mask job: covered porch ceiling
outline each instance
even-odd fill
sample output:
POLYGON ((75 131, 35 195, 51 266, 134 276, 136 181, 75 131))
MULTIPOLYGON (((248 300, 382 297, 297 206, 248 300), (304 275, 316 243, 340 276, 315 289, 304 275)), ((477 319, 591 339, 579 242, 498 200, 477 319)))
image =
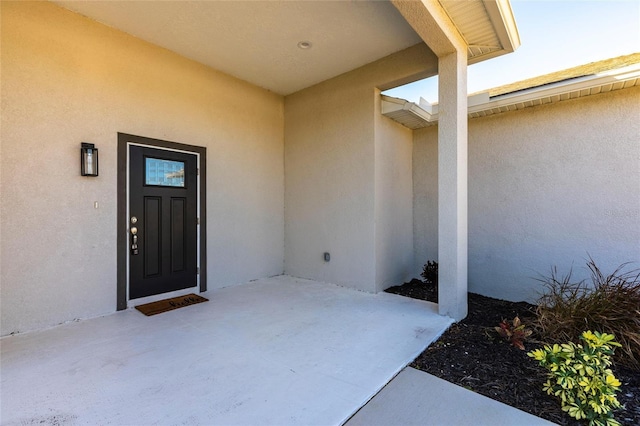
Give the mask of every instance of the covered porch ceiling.
MULTIPOLYGON (((128 1, 75 1, 61 0, 54 3, 114 28, 281 95, 287 95, 367 64, 422 42, 421 38, 390 1, 128 1)), ((423 0, 432 7, 441 8, 467 44, 469 62, 474 63, 513 51, 520 44, 509 0, 476 0, 461 2, 449 0, 423 0)), ((416 7, 424 13, 429 13, 421 0, 416 0, 416 7)))

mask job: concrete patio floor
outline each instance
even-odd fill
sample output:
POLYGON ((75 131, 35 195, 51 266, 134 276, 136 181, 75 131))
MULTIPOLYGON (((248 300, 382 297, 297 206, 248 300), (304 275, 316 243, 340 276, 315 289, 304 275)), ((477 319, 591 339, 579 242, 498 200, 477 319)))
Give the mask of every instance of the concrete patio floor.
POLYGON ((0 340, 1 407, 0 420, 3 425, 58 424, 113 424, 318 425, 339 425, 346 421, 448 327, 452 320, 438 315, 434 304, 385 293, 374 295, 317 282, 282 276, 204 293, 211 301, 150 317, 129 310, 98 318, 71 323, 47 330, 6 337, 0 340))

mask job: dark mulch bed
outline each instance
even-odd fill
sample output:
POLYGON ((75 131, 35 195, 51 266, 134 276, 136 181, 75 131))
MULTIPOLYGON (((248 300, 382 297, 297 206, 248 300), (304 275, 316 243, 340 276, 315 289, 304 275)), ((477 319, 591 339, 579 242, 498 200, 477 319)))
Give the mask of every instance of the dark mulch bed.
MULTIPOLYGON (((501 402, 562 425, 583 425, 561 410, 559 402, 542 391, 546 371, 525 353, 542 345, 533 336, 525 343, 526 351, 519 350, 501 339, 493 329, 503 319, 512 320, 517 314, 524 324, 530 324, 534 317, 535 306, 524 302, 509 302, 469 293, 469 312, 467 318, 453 325, 434 343, 415 359, 411 366, 501 402)), ((626 410, 617 412, 615 418, 624 425, 640 425, 640 373, 621 367, 614 367, 615 376, 623 383, 618 396, 619 401, 626 406, 626 410)), ((388 292, 437 303, 437 292, 435 286, 425 284, 417 279, 403 285, 389 288, 388 292)))

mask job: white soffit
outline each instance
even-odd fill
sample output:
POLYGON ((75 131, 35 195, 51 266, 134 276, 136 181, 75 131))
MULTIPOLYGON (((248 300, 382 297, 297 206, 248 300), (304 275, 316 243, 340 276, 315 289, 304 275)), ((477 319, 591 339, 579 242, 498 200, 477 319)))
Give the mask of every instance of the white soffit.
POLYGON ((437 116, 431 112, 431 106, 427 104, 423 105, 418 105, 412 102, 407 101, 403 99, 392 97, 385 95, 381 95, 382 99, 382 114, 410 129, 417 129, 429 126, 437 122, 437 116))
MULTIPOLYGON (((490 97, 488 93, 482 93, 470 96, 468 102, 468 118, 475 118, 547 104, 623 89, 640 85, 640 63, 632 65, 596 74, 579 77, 490 97)), ((419 105, 408 101, 383 95, 382 100, 382 114, 411 129, 418 129, 436 124, 438 117, 438 104, 432 105, 422 99, 419 105)))
POLYGON ((55 0, 56 4, 107 25, 206 65, 279 94, 286 95, 372 62, 416 44, 423 42, 390 2, 384 1, 110 1, 81 1, 55 0), (301 42, 311 42, 311 48, 302 49, 297 46, 301 42))
POLYGON ((508 0, 481 0, 471 1, 449 0, 438 0, 447 14, 455 24, 468 46, 468 58, 469 64, 475 63, 508 53, 512 52, 520 46, 520 41, 512 9, 508 0))

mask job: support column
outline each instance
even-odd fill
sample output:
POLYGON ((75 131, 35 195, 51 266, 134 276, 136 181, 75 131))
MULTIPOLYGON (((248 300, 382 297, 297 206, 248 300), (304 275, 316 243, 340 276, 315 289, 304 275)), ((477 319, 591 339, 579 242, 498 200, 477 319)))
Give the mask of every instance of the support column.
POLYGON ((438 161, 438 261, 439 265, 438 304, 440 314, 449 316, 458 321, 467 316, 467 264, 468 246, 467 223, 467 190, 468 186, 467 177, 467 59, 466 49, 457 49, 457 52, 439 57, 438 161))

